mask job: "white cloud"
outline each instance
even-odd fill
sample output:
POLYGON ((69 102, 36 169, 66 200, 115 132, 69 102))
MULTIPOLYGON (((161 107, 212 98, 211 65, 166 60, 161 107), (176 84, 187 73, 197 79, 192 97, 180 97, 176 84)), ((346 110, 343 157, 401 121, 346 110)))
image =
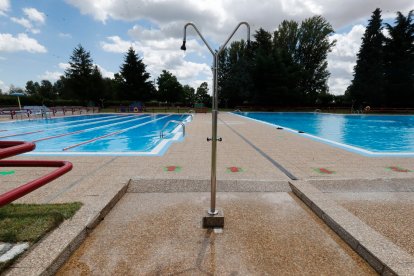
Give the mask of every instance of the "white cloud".
POLYGON ((0 0, 0 15, 6 15, 6 14, 10 9, 10 1, 8 0, 0 0))
MULTIPOLYGON (((193 82, 204 78, 209 81, 211 77, 211 56, 192 28, 188 28, 187 53, 195 54, 197 58, 192 55, 188 58, 191 62, 181 56, 177 49, 181 44, 184 24, 190 21, 194 22, 213 49, 217 48, 228 36, 240 20, 250 22, 252 36, 259 27, 271 32, 285 19, 291 19, 299 21, 314 15, 322 15, 332 24, 335 29, 356 25, 350 32, 332 36, 339 41, 333 52, 329 54, 329 69, 332 73, 329 83, 332 84, 330 92, 341 95, 352 77, 352 72, 364 27, 374 8, 381 7, 383 11, 383 18, 394 18, 396 10, 405 13, 414 8, 414 2, 405 0, 348 0, 345 5, 343 0, 267 0, 260 1, 212 0, 111 0, 64 0, 68 3, 79 9, 82 14, 89 15, 95 19, 104 23, 110 20, 119 20, 130 21, 145 20, 152 26, 149 28, 136 25, 127 32, 131 39, 123 39, 119 36, 108 37, 105 41, 101 42, 101 48, 108 52, 125 53, 129 47, 135 48, 143 58, 153 76, 162 72, 157 70, 166 69, 180 76, 180 81, 193 82), (193 70, 193 78, 189 77, 190 72, 189 67, 193 70)), ((234 39, 246 38, 246 33, 244 27, 234 35, 234 39)))
POLYGON ((356 56, 360 48, 362 37, 365 31, 365 27, 361 25, 355 25, 348 33, 340 34, 335 34, 330 37, 330 41, 336 40, 336 44, 331 53, 328 54, 328 70, 330 71, 331 75, 328 83, 330 88, 330 92, 337 95, 339 94, 343 94, 353 78, 353 71, 356 61, 356 56))
POLYGON ((98 64, 95 64, 98 68, 104 78, 109 78, 113 79, 114 77, 114 72, 109 71, 104 68, 98 64))
POLYGON ((45 14, 41 12, 34 8, 23 8, 23 13, 27 16, 19 18, 15 17, 11 17, 10 19, 14 22, 26 28, 26 29, 34 34, 36 34, 40 33, 39 25, 43 25, 45 22, 46 18, 45 14))
POLYGON ((339 34, 335 34, 330 37, 331 41, 336 39, 336 45, 332 52, 333 55, 344 57, 355 57, 359 50, 361 44, 361 40, 363 35, 365 31, 365 27, 361 25, 355 25, 350 31, 349 33, 339 34))
POLYGON ((66 70, 70 65, 69 63, 65 63, 61 62, 62 63, 58 63, 57 67, 62 71, 46 71, 41 75, 40 75, 37 77, 41 80, 48 80, 52 82, 54 82, 58 80, 63 74, 64 76, 64 70, 66 70))
MULTIPOLYGON (((62 71, 51 71, 47 70, 42 74, 37 77, 41 80, 48 80, 52 82, 54 82, 60 79, 60 77, 64 75, 64 71, 71 66, 70 65, 69 63, 60 63, 56 66, 62 71)), ((112 78, 114 77, 114 73, 110 71, 107 70, 98 64, 93 64, 97 66, 101 73, 104 78, 112 78)))
POLYGON ((68 33, 59 33, 58 36, 62 38, 72 38, 72 35, 68 33))
POLYGON ((12 52, 25 51, 33 53, 46 53, 47 49, 36 40, 27 36, 27 34, 21 33, 16 36, 6 33, 0 33, 0 52, 12 52))
POLYGON ((44 13, 37 10, 38 9, 32 8, 24 8, 23 11, 24 13, 30 21, 39 23, 40 24, 44 24, 46 19, 46 17, 44 13))
POLYGON ((104 41, 100 43, 103 50, 108 51, 106 52, 121 53, 126 53, 128 49, 128 48, 132 47, 134 48, 138 48, 138 44, 137 46, 134 42, 126 41, 122 40, 119 36, 110 36, 112 37, 107 37, 108 42, 104 41))
POLYGON ((31 29, 33 27, 31 23, 28 19, 24 18, 21 18, 11 17, 11 20, 16 23, 26 28, 27 29, 31 29))
MULTIPOLYGON (((144 63, 148 66, 147 69, 153 78, 156 78, 163 70, 167 70, 174 74, 182 84, 189 84, 194 82, 196 78, 211 79, 212 76, 210 66, 202 61, 198 63, 194 62, 186 61, 184 53, 179 48, 182 42, 180 39, 171 38, 157 39, 150 39, 139 41, 130 41, 124 40, 118 36, 113 36, 111 37, 107 37, 107 41, 100 42, 102 49, 108 52, 119 53, 125 54, 129 47, 133 47, 138 53, 140 57, 144 59, 144 63)), ((188 40, 187 45, 189 50, 187 54, 192 52, 198 54, 197 50, 203 49, 196 40, 188 40)), ((146 30, 145 35, 149 38, 161 38, 162 34, 158 31, 150 32, 146 30)), ((133 36, 139 36, 138 34, 134 33, 133 36)), ((134 31, 138 30, 134 27, 134 31)))
POLYGON ((0 80, 0 89, 1 89, 3 93, 9 90, 9 86, 7 86, 4 82, 0 80))
POLYGON ((215 38, 222 38, 222 35, 226 36, 234 27, 238 21, 249 21, 254 29, 260 27, 269 30, 274 30, 283 19, 292 19, 301 20, 319 13, 323 16, 336 28, 340 28, 366 20, 368 15, 377 7, 381 7, 385 16, 389 15, 393 17, 396 11, 406 12, 414 8, 414 2, 405 0, 367 0, 363 1, 357 0, 348 0, 345 5, 343 0, 273 0, 253 1, 219 0, 214 1, 208 0, 171 0, 167 1, 157 0, 67 0, 65 1, 79 9, 81 13, 91 15, 94 19, 104 22, 110 19, 133 21, 141 19, 146 19, 161 26, 173 22, 181 24, 186 21, 193 21, 202 28, 204 33, 215 38))
POLYGON ((59 63, 58 66, 59 68, 65 70, 70 67, 70 64, 68 63, 59 63))
POLYGON ((10 19, 14 22, 26 28, 26 29, 34 34, 36 34, 40 33, 40 30, 33 25, 32 22, 25 18, 21 18, 11 17, 10 19))
POLYGON ((333 78, 331 77, 328 82, 328 84, 330 88, 330 92, 337 95, 342 95, 346 90, 350 83, 350 79, 349 78, 345 78, 337 77, 333 78), (338 93, 335 93, 336 92, 338 93))
POLYGON ((58 80, 63 74, 62 72, 54 71, 55 72, 47 71, 45 73, 37 77, 41 80, 48 80, 52 82, 54 82, 58 80))

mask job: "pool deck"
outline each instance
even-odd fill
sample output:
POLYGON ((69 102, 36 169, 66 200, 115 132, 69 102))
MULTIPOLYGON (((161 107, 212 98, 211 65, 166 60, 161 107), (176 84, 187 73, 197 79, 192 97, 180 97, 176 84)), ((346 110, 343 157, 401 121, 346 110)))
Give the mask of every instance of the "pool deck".
MULTIPOLYGON (((211 133, 211 114, 196 114, 186 129, 187 135, 184 141, 173 144, 163 157, 24 157, 24 159, 70 160, 75 166, 71 172, 19 200, 26 203, 57 203, 79 201, 85 204, 77 214, 35 245, 8 271, 8 275, 28 275, 53 274, 60 268, 59 273, 63 275, 86 273, 98 275, 129 271, 133 274, 157 273, 164 274, 184 272, 190 274, 210 273, 215 274, 265 274, 275 270, 284 273, 333 273, 372 274, 374 269, 379 273, 409 275, 414 273, 413 213, 414 209, 414 158, 380 157, 365 157, 231 114, 220 113, 218 132, 223 141, 218 143, 217 177, 219 190, 217 205, 224 210, 226 223, 222 234, 200 229, 198 223, 208 205, 211 145, 205 140, 211 133), (115 241, 106 247, 130 257, 107 266, 97 265, 107 263, 115 253, 102 254, 104 240, 115 241), (244 252, 243 267, 237 260, 239 252, 244 252), (143 270, 128 270, 135 261, 143 270), (166 211, 181 206, 182 214, 166 211), (235 254, 227 262, 219 261, 232 252, 235 254), (147 234, 152 232, 163 238, 158 240, 147 234), (136 260, 143 250, 147 259, 136 260), (180 167, 175 171, 167 171, 168 166, 180 167), (242 168, 239 172, 231 172, 230 167, 242 168), (259 249, 262 253, 259 260, 254 255, 259 249), (128 253, 134 248, 141 248, 141 252, 128 253), (120 231, 110 231, 113 236, 107 233, 112 226, 120 231), (279 237, 284 237, 292 242, 282 242, 279 237), (177 253, 177 248, 184 243, 183 249, 177 253), (195 255, 203 255, 194 259, 187 257, 195 255), (108 258, 97 258, 100 253, 108 258), (126 239, 133 245, 130 250, 126 239), (66 264, 61 266, 75 252, 66 264), (165 231, 155 231, 154 227, 165 231)), ((50 169, 14 168, 15 174, 1 177, 0 193, 41 175, 50 169)))

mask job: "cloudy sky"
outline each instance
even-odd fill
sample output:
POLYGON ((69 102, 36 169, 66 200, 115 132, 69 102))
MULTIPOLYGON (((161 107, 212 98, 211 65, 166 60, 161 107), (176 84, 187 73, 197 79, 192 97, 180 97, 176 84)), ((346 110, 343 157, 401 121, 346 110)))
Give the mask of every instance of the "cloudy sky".
MULTIPOLYGON (((152 78, 156 79, 162 70, 168 70, 177 76, 180 82, 195 87, 204 81, 211 82, 212 75, 210 69, 212 58, 207 49, 190 28, 188 33, 186 53, 179 50, 182 42, 183 27, 186 22, 191 21, 195 23, 214 49, 218 48, 240 21, 249 21, 253 31, 261 27, 272 33, 283 19, 301 20, 314 15, 322 15, 332 24, 336 32, 330 39, 337 39, 337 45, 329 56, 329 69, 331 73, 329 84, 331 93, 343 94, 350 81, 355 60, 367 22, 376 6, 383 10, 383 20, 392 23, 397 10, 405 14, 414 7, 414 0, 276 0, 88 0, 0 0, 0 87, 4 92, 12 85, 24 88, 25 84, 28 80, 39 81, 45 78, 53 82, 63 74, 73 50, 79 43, 90 52, 95 64, 99 66, 104 76, 109 77, 118 72, 126 50, 132 45, 143 59, 152 78)), ((234 38, 239 39, 246 36, 246 31, 242 27, 234 38)))

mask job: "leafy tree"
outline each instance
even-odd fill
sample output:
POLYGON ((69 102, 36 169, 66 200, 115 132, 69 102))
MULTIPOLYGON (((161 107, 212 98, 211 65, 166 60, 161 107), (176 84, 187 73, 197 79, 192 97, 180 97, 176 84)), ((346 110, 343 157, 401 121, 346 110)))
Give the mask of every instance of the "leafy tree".
POLYGON ((300 84, 304 92, 308 99, 309 104, 314 104, 319 93, 326 92, 328 91, 327 81, 330 74, 327 69, 327 55, 335 44, 335 41, 330 42, 329 37, 334 31, 330 23, 326 21, 326 19, 320 16, 314 16, 301 22, 299 33, 297 54, 295 59, 301 67, 303 71, 303 75, 300 84))
POLYGON ((384 83, 383 79, 384 69, 383 63, 384 61, 384 56, 383 45, 385 39, 382 32, 382 26, 381 11, 378 7, 373 13, 363 36, 361 46, 357 58, 356 66, 354 68, 354 78, 348 90, 349 97, 358 105, 366 104, 378 106, 385 102, 383 89, 384 83))
POLYGON ((395 21, 395 26, 391 26, 390 24, 385 24, 390 37, 385 39, 385 46, 384 50, 385 54, 385 80, 386 84, 385 91, 387 102, 391 104, 391 105, 400 106, 414 105, 414 34, 413 11, 410 11, 406 17, 400 12, 397 13, 397 17, 395 21))
POLYGON ((250 64, 247 49, 247 43, 242 40, 231 43, 230 47, 222 52, 219 61, 219 72, 218 76, 219 84, 218 92, 219 100, 226 107, 240 105, 244 102, 249 101, 251 97, 253 86, 250 71, 250 64))
POLYGON ((291 58, 292 61, 296 61, 298 54, 298 46, 299 40, 300 30, 298 22, 292 20, 288 21, 289 20, 284 20, 278 27, 278 28, 274 33, 273 42, 274 48, 278 49, 291 58))
POLYGON ((89 53, 79 44, 73 51, 72 55, 69 62, 70 66, 66 69, 65 74, 65 90, 64 95, 66 98, 70 98, 75 97, 79 99, 86 100, 91 100, 91 81, 92 73, 94 68, 93 61, 89 53))
POLYGON ((197 88, 195 96, 196 102, 197 103, 203 103, 205 107, 206 106, 211 106, 211 101, 212 101, 211 97, 208 93, 208 91, 209 91, 207 82, 202 82, 198 88, 197 88))
POLYGON ((292 20, 290 21, 285 20, 279 25, 277 30, 274 33, 273 41, 274 47, 274 54, 282 67, 281 73, 284 73, 281 77, 287 90, 285 93, 279 95, 279 103, 286 105, 301 105, 305 104, 306 98, 306 93, 304 89, 301 85, 306 74, 304 69, 299 60, 300 54, 299 50, 300 40, 300 34, 301 30, 298 22, 292 20))
POLYGON ((42 80, 38 91, 38 95, 42 100, 42 101, 46 99, 55 99, 56 97, 55 93, 54 92, 52 83, 48 80, 42 80))
POLYGON ((61 97, 64 96, 65 83, 64 85, 65 80, 64 76, 61 76, 53 85, 53 92, 56 96, 58 98, 63 98, 61 97))
POLYGON ((183 97, 184 95, 183 101, 186 106, 193 106, 195 102, 195 89, 191 87, 188 85, 184 85, 183 88, 183 97))
POLYGON ((177 78, 169 72, 165 70, 163 70, 161 74, 157 79, 158 91, 158 99, 161 101, 170 102, 168 103, 173 103, 182 101, 184 97, 183 93, 183 89, 182 85, 178 82, 177 78))
MULTIPOLYGON (((293 71, 294 67, 293 59, 288 56, 288 51, 282 48, 283 47, 274 42, 276 38, 272 38, 271 34, 261 30, 255 34, 256 41, 253 45, 253 54, 251 74, 254 85, 254 92, 253 101, 257 104, 266 106, 287 105, 293 102, 297 91, 298 81, 293 71), (269 50, 269 43, 271 47, 269 50)), ((298 65, 295 70, 299 70, 298 65)))
POLYGON ((28 95, 33 96, 38 95, 40 86, 38 82, 34 82, 30 80, 26 83, 25 90, 28 95))
POLYGON ((22 88, 14 86, 15 85, 10 85, 9 89, 8 94, 13 93, 24 93, 24 90, 22 88))
POLYGON ((146 66, 131 46, 126 54, 124 60, 124 64, 121 65, 119 76, 120 84, 120 96, 122 99, 133 100, 138 100, 145 101, 150 99, 154 90, 153 84, 150 80, 150 74, 146 72, 146 66))

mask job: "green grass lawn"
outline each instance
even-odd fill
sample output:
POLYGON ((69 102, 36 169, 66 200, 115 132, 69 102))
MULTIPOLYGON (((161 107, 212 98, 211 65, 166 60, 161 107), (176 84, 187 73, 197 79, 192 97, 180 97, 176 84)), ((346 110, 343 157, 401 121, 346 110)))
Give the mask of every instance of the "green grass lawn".
MULTIPOLYGON (((39 205, 35 204, 10 204, 0 208, 0 241, 9 243, 26 242, 33 244, 42 238, 46 234, 58 226, 66 219, 71 218, 80 208, 82 204, 78 202, 73 203, 59 204, 43 204, 39 205)), ((15 259, 5 263, 0 263, 0 272, 5 270, 17 257, 15 259)))

